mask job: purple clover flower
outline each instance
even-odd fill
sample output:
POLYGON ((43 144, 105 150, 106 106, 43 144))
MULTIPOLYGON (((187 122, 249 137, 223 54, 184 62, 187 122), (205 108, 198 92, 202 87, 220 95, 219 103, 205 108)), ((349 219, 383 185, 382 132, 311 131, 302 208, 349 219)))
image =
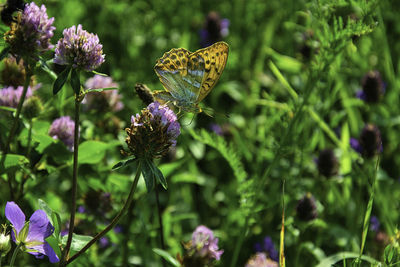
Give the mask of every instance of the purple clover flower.
POLYGON ((131 117, 131 127, 125 129, 128 135, 126 142, 130 150, 137 158, 141 158, 145 157, 149 158, 160 157, 166 154, 171 146, 175 146, 177 137, 180 135, 180 125, 174 112, 165 105, 161 105, 157 102, 152 102, 147 108, 142 110, 141 114, 137 114, 131 117))
POLYGON ((200 30, 199 34, 200 36, 200 43, 202 47, 207 47, 221 40, 229 34, 229 27, 230 21, 227 19, 221 19, 219 14, 218 13, 213 11, 209 13, 206 19, 206 21, 204 25, 204 28, 200 30))
POLYGON ((70 151, 73 151, 74 140, 74 136, 75 122, 68 116, 63 116, 53 121, 53 122, 50 127, 49 134, 53 139, 57 139, 62 141, 67 147, 70 151))
POLYGON ((104 61, 105 55, 103 55, 102 46, 99 42, 99 39, 97 35, 88 32, 82 29, 82 25, 79 24, 77 27, 75 25, 63 31, 63 37, 58 42, 56 46, 55 53, 54 63, 62 65, 71 65, 75 68, 83 69, 90 72, 99 67, 104 61))
POLYGON ((275 246, 271 238, 272 237, 266 236, 263 241, 263 242, 262 246, 260 243, 256 243, 254 247, 256 252, 266 252, 267 255, 273 260, 278 262, 279 261, 279 257, 278 252, 275 248, 275 246))
MULTIPOLYGON (((23 87, 19 86, 16 88, 15 88, 11 86, 0 89, 0 105, 2 106, 6 106, 14 108, 17 108, 19 102, 23 91, 23 87)), ((33 95, 33 90, 29 87, 28 87, 26 95, 25 100, 29 98, 33 95)), ((35 87, 34 90, 38 87, 35 87)))
POLYGON ((278 263, 277 262, 270 259, 268 259, 266 254, 261 252, 259 252, 249 259, 245 266, 246 267, 278 267, 278 263))
POLYGON ((54 18, 49 19, 46 12, 46 8, 43 4, 40 8, 33 2, 29 4, 25 5, 25 7, 18 22, 11 24, 11 30, 5 34, 5 39, 10 45, 11 49, 11 53, 18 57, 32 56, 38 52, 43 52, 53 48, 54 47, 50 42, 50 41, 54 34, 55 27, 53 26, 54 18))
MULTIPOLYGON (((83 103, 87 105, 89 109, 102 110, 108 108, 112 111, 116 112, 121 110, 124 106, 121 100, 121 96, 117 90, 107 90, 100 92, 91 92, 86 95, 83 103)), ((114 82, 111 77, 105 77, 100 75, 96 75, 86 81, 85 86, 88 89, 96 89, 105 88, 118 87, 118 84, 114 82)))
POLYGON ((37 258, 42 258, 46 255, 51 263, 55 263, 60 260, 50 245, 45 239, 53 234, 54 228, 51 224, 46 214, 43 210, 38 210, 33 213, 28 222, 25 221, 25 215, 19 207, 18 205, 13 202, 7 202, 5 209, 5 217, 11 222, 13 229, 11 233, 12 239, 17 244, 23 243, 21 249, 33 255, 37 258))
POLYGON ((224 251, 222 250, 218 250, 218 238, 215 238, 212 231, 208 228, 206 226, 200 225, 195 230, 192 235, 192 246, 196 251, 197 256, 204 258, 220 260, 220 258, 224 251))

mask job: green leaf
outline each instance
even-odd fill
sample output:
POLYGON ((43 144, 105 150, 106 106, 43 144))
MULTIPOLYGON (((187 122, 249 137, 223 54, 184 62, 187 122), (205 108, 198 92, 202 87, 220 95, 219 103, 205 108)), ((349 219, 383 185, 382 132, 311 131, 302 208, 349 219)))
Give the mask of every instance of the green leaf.
POLYGON ((149 164, 152 170, 153 174, 155 177, 161 184, 164 188, 165 189, 167 190, 168 187, 167 182, 165 178, 159 168, 151 161, 149 161, 149 164))
POLYGON ((103 142, 90 140, 91 141, 86 141, 79 145, 79 150, 80 152, 78 158, 80 164, 94 164, 98 163, 104 158, 106 150, 115 145, 115 143, 109 144, 103 142))
POLYGON ((19 167, 20 165, 29 163, 29 161, 26 157, 22 155, 12 154, 7 154, 6 157, 4 164, 6 170, 15 167, 19 167))
POLYGON ((79 95, 81 87, 80 79, 79 74, 79 73, 74 67, 71 72, 71 78, 70 80, 71 86, 73 89, 76 95, 79 95))
POLYGON ((148 160, 142 160, 142 172, 145 182, 148 193, 149 192, 153 189, 154 185, 154 180, 155 178, 154 173, 150 164, 148 160))
POLYGON ((0 61, 2 61, 8 54, 10 50, 10 47, 8 46, 4 48, 0 53, 0 61))
MULTIPOLYGON (((359 254, 354 252, 340 252, 338 253, 325 258, 321 261, 319 263, 316 267, 328 267, 335 266, 336 263, 342 261, 346 259, 357 258, 358 258, 359 254)), ((380 263, 378 261, 368 256, 363 255, 361 258, 364 261, 366 261, 372 264, 380 263)))
POLYGON ((133 156, 128 159, 129 160, 124 160, 119 162, 112 167, 112 170, 116 170, 120 168, 124 167, 133 163, 136 161, 136 158, 133 156))
POLYGON ((55 95, 60 91, 67 80, 70 72, 71 70, 71 66, 68 66, 64 71, 59 74, 53 85, 53 95, 55 95))
POLYGON ((98 72, 93 70, 92 73, 95 74, 106 77, 108 77, 108 75, 103 73, 98 72))
POLYGON ((46 202, 41 199, 38 199, 38 201, 39 209, 44 210, 46 214, 52 224, 53 224, 52 218, 52 214, 53 212, 51 208, 49 207, 48 206, 46 202))
MULTIPOLYGON (((92 240, 92 237, 90 236, 81 235, 73 234, 71 248, 71 250, 75 251, 79 251, 81 249, 91 240, 92 240)), ((65 246, 67 242, 68 236, 69 235, 66 235, 62 237, 62 244, 65 246)))
POLYGON ((174 266, 178 267, 182 266, 181 265, 171 254, 164 250, 156 248, 152 248, 153 252, 165 259, 167 262, 174 266))
POLYGON ((87 89, 86 91, 86 95, 87 93, 96 92, 101 92, 111 90, 116 90, 119 88, 115 87, 107 87, 105 88, 101 88, 91 89, 87 89))
POLYGON ((54 234, 58 241, 59 241, 60 237, 61 227, 61 218, 59 214, 57 212, 53 211, 52 216, 53 225, 55 229, 54 232, 54 234))

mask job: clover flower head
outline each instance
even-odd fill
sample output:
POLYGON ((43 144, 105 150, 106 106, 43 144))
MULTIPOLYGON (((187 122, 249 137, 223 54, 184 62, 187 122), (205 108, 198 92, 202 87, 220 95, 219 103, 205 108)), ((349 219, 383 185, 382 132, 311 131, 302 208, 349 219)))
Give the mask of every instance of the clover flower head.
POLYGON ((82 69, 86 71, 92 71, 100 66, 105 60, 105 55, 103 55, 102 46, 97 35, 88 32, 82 29, 82 25, 79 24, 77 27, 75 25, 63 31, 63 37, 58 42, 56 46, 55 53, 54 63, 61 65, 72 65, 73 68, 77 68, 82 69))
POLYGON ((220 41, 229 34, 229 28, 230 22, 227 18, 221 19, 219 14, 215 11, 211 11, 208 15, 205 23, 203 29, 200 30, 200 43, 202 47, 206 47, 211 45, 216 42, 220 41))
MULTIPOLYGON (((16 87, 18 88, 14 88, 13 86, 9 86, 2 89, 0 89, 0 105, 15 108, 17 108, 19 102, 22 94, 23 92, 23 87, 21 86, 16 87)), ((37 89, 35 88, 28 87, 26 94, 25 100, 29 99, 33 94, 33 90, 37 89)))
POLYGON ((22 243, 21 249, 33 255, 37 258, 42 258, 46 255, 51 263, 55 263, 59 261, 59 259, 50 245, 45 239, 53 234, 54 228, 51 224, 46 214, 43 210, 36 210, 27 222, 25 220, 25 215, 19 207, 18 205, 13 202, 7 202, 5 210, 5 216, 11 223, 13 228, 11 232, 12 239, 17 245, 22 243))
POLYGON ((206 226, 200 225, 195 230, 192 235, 192 247, 196 250, 196 254, 202 258, 206 258, 220 260, 221 255, 223 254, 223 250, 218 250, 218 238, 215 238, 213 232, 208 228, 206 226))
POLYGON ((1 72, 1 83, 8 86, 12 86, 16 88, 16 87, 24 85, 26 76, 26 74, 23 61, 22 59, 17 62, 16 58, 12 57, 14 56, 10 56, 6 58, 5 58, 3 62, 4 62, 4 67, 2 71, 1 72))
MULTIPOLYGON (((87 104, 88 108, 101 111, 106 110, 110 110, 115 112, 119 111, 123 108, 123 104, 121 101, 121 96, 117 90, 108 90, 100 92, 91 92, 86 95, 83 103, 87 104)), ((105 77, 100 75, 96 75, 86 81, 85 86, 88 89, 98 89, 105 88, 118 87, 118 84, 114 82, 111 77, 105 77)))
POLYGON ((23 11, 19 14, 16 22, 11 23, 11 29, 5 35, 6 42, 10 44, 11 49, 10 53, 18 57, 26 58, 30 57, 34 57, 37 53, 46 51, 51 49, 54 47, 50 42, 50 41, 54 34, 55 27, 53 26, 54 18, 49 19, 46 12, 46 8, 43 4, 40 8, 33 1, 30 4, 26 4, 23 11))
POLYGON ((138 158, 142 157, 151 158, 160 157, 166 154, 171 146, 175 146, 177 137, 180 135, 180 125, 174 112, 165 105, 162 105, 158 102, 152 102, 147 108, 143 109, 141 113, 131 117, 131 127, 126 129, 128 136, 126 139, 128 146, 132 153, 138 158))
POLYGON ((259 252, 257 253, 249 259, 245 266, 246 267, 278 267, 278 263, 268 258, 266 254, 262 252, 259 252))
POLYGON ((339 163, 332 149, 325 149, 320 151, 318 158, 316 160, 317 167, 320 174, 324 175, 326 177, 330 177, 336 174, 337 174, 338 170, 339 163))
POLYGON ((74 140, 74 136, 75 122, 68 116, 63 116, 53 121, 53 122, 50 127, 49 134, 53 139, 57 139, 62 141, 67 147, 70 151, 73 151, 74 140))
POLYGON ((317 208, 315 198, 309 193, 308 193, 299 200, 296 207, 296 211, 299 218, 304 221, 310 221, 316 218, 318 214, 317 212, 317 208))

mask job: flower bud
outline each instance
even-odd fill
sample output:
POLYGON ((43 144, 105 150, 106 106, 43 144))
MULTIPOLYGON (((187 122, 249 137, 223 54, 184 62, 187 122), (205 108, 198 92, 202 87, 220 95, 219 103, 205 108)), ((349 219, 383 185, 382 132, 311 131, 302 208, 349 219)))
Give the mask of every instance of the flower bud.
POLYGON ((42 102, 40 98, 36 96, 32 96, 25 101, 23 105, 23 109, 22 111, 25 118, 32 119, 39 116, 39 115, 43 110, 43 106, 42 102))
POLYGON ((363 77, 362 82, 362 91, 359 96, 362 99, 369 103, 378 103, 380 99, 384 93, 384 89, 385 87, 380 72, 376 71, 370 71, 363 77))
POLYGON ((11 248, 10 235, 6 235, 5 233, 0 233, 0 255, 5 255, 9 252, 11 248))
POLYGON ((338 166, 339 164, 337 159, 334 154, 333 150, 329 149, 325 149, 325 150, 320 151, 319 156, 316 160, 317 167, 320 174, 324 175, 326 177, 330 177, 338 173, 338 166))
POLYGON ((304 221, 309 221, 314 219, 318 216, 317 211, 316 202, 314 198, 311 194, 312 193, 308 193, 301 199, 300 199, 298 203, 296 208, 297 214, 300 219, 304 221))

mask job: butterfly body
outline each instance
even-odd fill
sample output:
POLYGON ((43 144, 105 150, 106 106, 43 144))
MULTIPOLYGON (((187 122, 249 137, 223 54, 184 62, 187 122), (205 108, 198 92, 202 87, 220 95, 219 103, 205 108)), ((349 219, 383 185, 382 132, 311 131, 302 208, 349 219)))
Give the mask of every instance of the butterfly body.
POLYGON ((169 102, 173 104, 183 111, 198 113, 201 109, 198 104, 213 88, 219 79, 226 64, 229 48, 225 42, 218 42, 206 48, 204 48, 192 53, 183 48, 173 49, 165 53, 157 62, 154 69, 164 87, 165 91, 156 91, 153 96, 162 102, 169 102))

